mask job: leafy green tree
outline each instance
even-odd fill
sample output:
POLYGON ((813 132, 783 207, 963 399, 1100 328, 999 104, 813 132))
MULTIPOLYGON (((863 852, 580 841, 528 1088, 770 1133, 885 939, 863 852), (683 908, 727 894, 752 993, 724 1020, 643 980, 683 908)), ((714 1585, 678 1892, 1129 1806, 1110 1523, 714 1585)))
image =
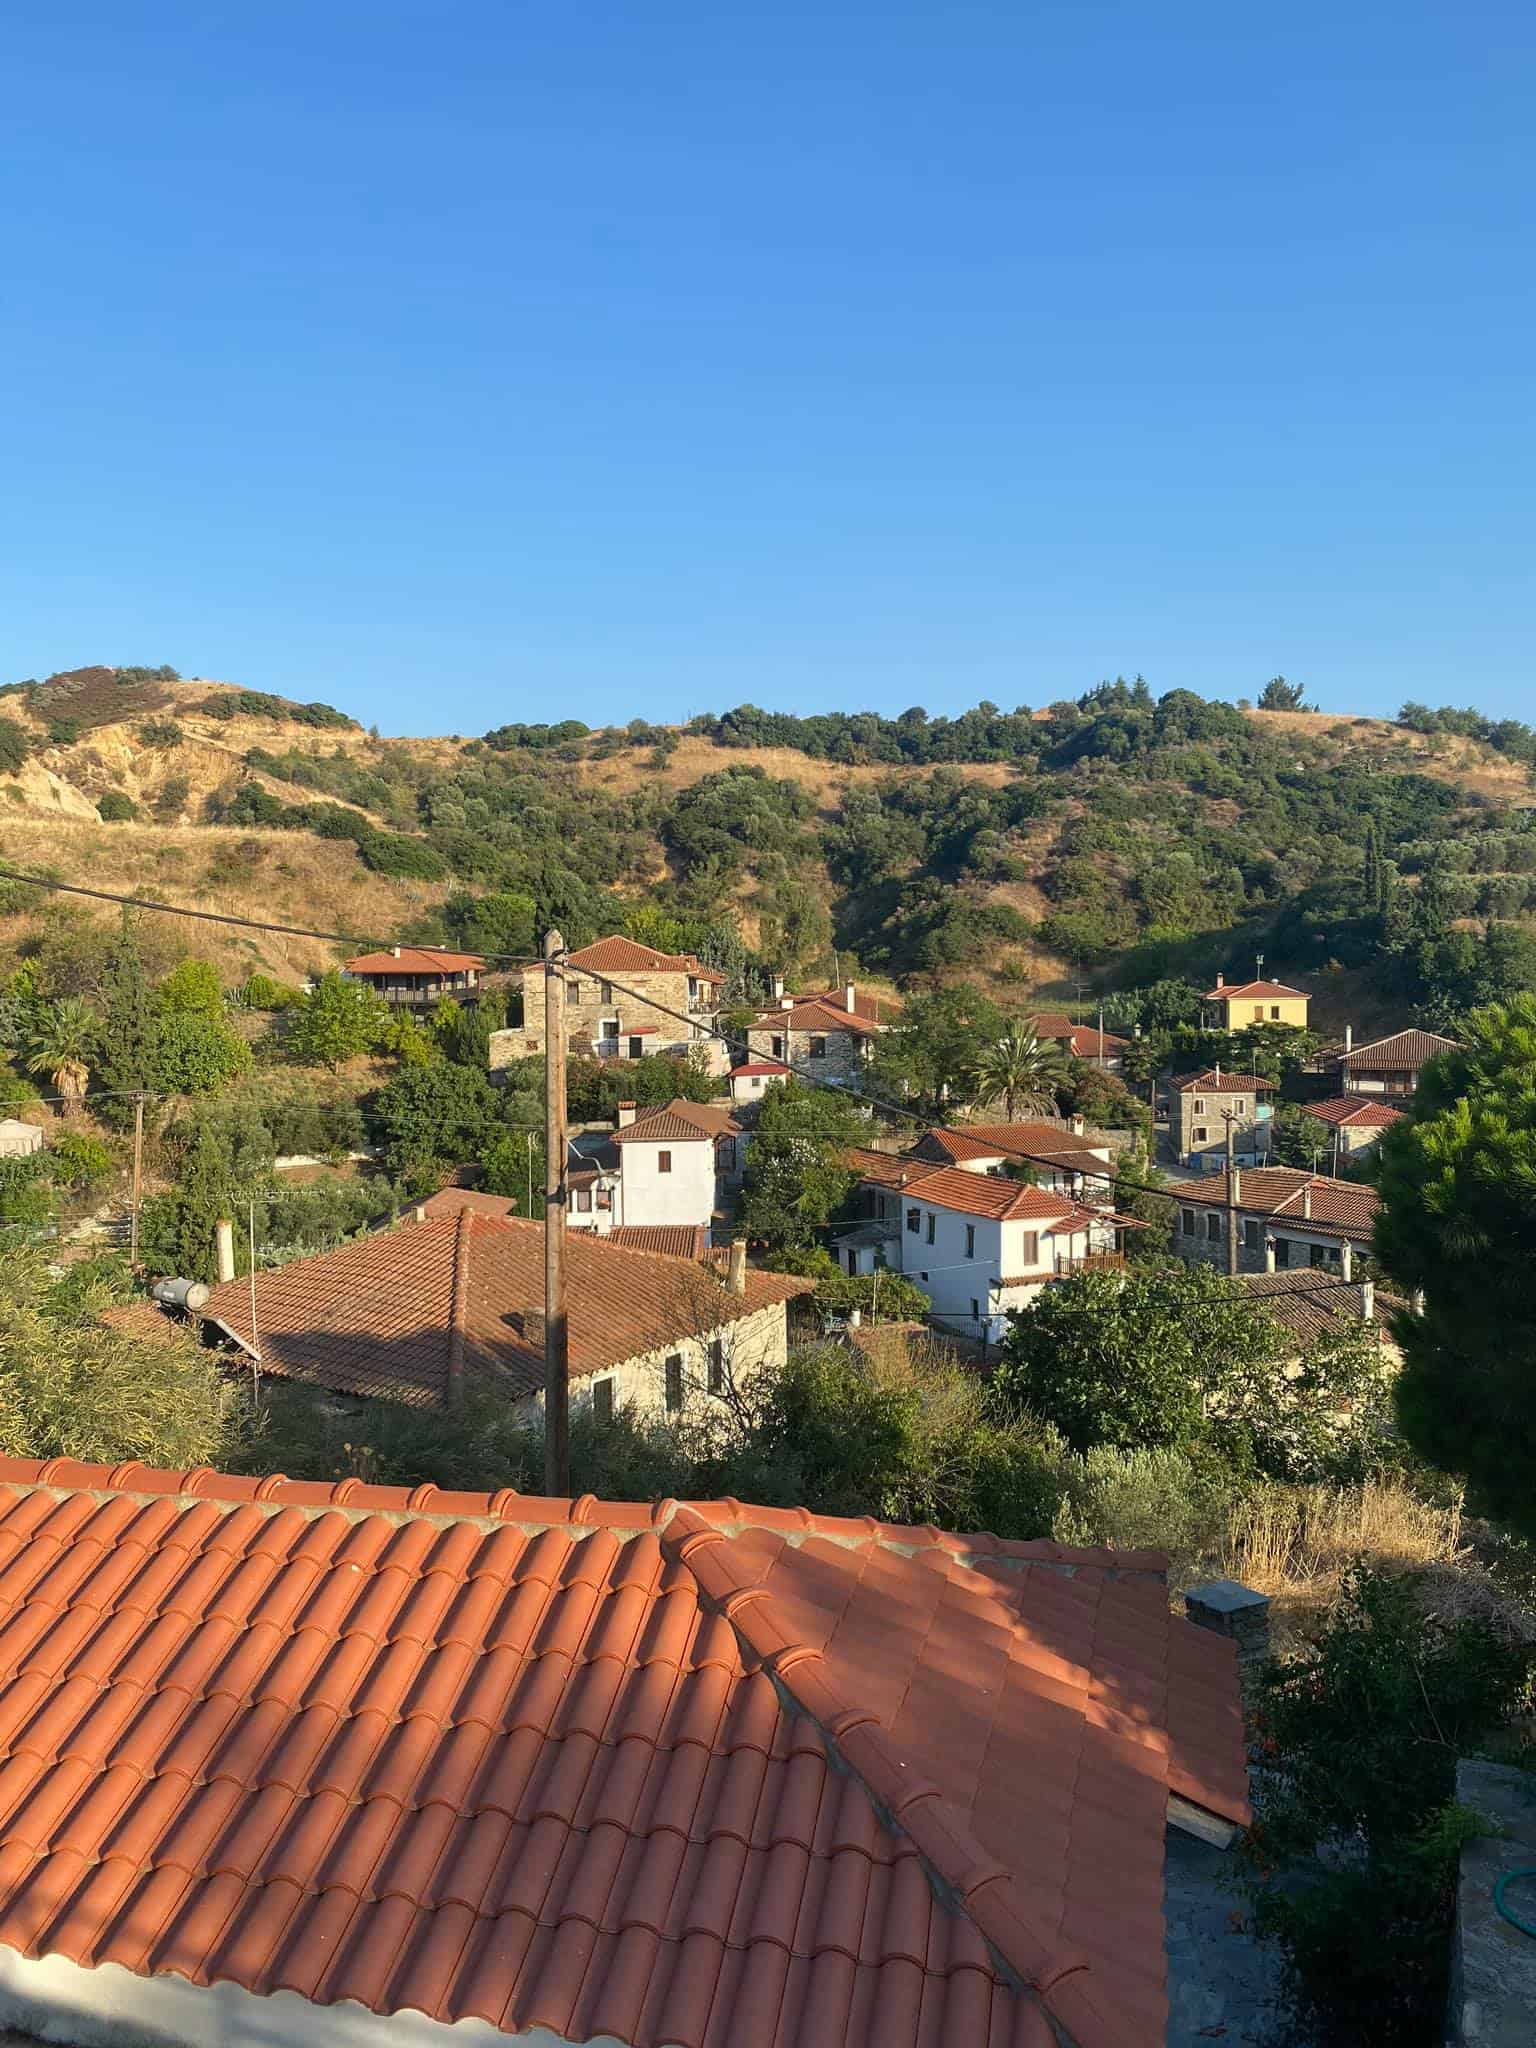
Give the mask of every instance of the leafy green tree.
POLYGON ((998 1399, 1050 1422, 1080 1452, 1102 1445, 1128 1448, 1188 1445, 1201 1434, 1207 1405, 1238 1371, 1277 1357, 1277 1334, 1273 1323, 1223 1277, 1205 1268, 1180 1266, 1083 1273, 1045 1288, 1029 1308, 1013 1312, 993 1384, 998 1399))
POLYGON ((0 1159, 0 1244, 4 1249, 0 1264, 11 1254, 4 1233, 18 1231, 31 1231, 50 1222, 53 1214, 53 1204, 42 1161, 36 1157, 0 1159))
MULTIPOLYGON (((169 1190, 146 1201, 141 1212, 140 1245, 145 1263, 151 1271, 209 1282, 216 1280, 215 1227, 219 1219, 248 1219, 249 1203, 266 1184, 265 1171, 259 1181, 246 1170, 258 1161, 232 1139, 230 1130, 201 1120, 191 1127, 180 1152, 177 1178, 169 1190)), ((237 1271, 246 1265, 247 1232, 235 1230, 237 1271)), ((270 1169, 270 1147, 262 1164, 270 1169)))
POLYGON ((53 1282, 41 1254, 12 1249, 0 1263, 0 1446, 8 1456, 74 1458, 109 1464, 132 1459, 174 1469, 218 1461, 233 1441, 238 1411, 213 1356, 172 1331, 150 1343, 125 1337, 99 1323, 100 1309, 124 1291, 120 1279, 115 1285, 94 1275, 53 1282))
POLYGON ((138 815, 138 805, 122 791, 108 789, 98 801, 97 810, 102 822, 125 822, 135 820, 138 815))
POLYGON ((1305 708, 1303 685, 1290 683, 1284 677, 1278 676, 1268 681, 1261 692, 1258 701, 1259 708, 1263 710, 1295 711, 1305 708))
POLYGON ((542 1215, 545 1151, 542 1134, 530 1124, 526 1130, 501 1129, 496 1132, 485 1145, 480 1155, 483 1190, 513 1200, 520 1214, 534 1216, 542 1215))
POLYGON ((487 956, 504 955, 529 958, 538 950, 537 906, 532 896, 518 890, 500 890, 482 896, 450 895, 443 907, 444 924, 457 943, 468 950, 487 956))
POLYGON ((1307 1114, 1303 1104, 1281 1104, 1271 1120, 1271 1149, 1274 1162, 1282 1165, 1327 1173, 1331 1172, 1335 1135, 1331 1127, 1317 1118, 1307 1114))
POLYGON ((347 1061, 373 1049, 387 1020, 387 1006, 371 988, 334 970, 324 974, 312 992, 289 1012, 287 1043, 297 1059, 335 1070, 347 1061))
POLYGON ((30 743, 25 729, 16 721, 6 717, 0 717, 0 773, 14 775, 23 767, 30 751, 30 743))
POLYGON ((217 969, 209 962, 188 957, 181 960, 160 985, 157 995, 163 1013, 196 1014, 212 1018, 223 1018, 223 991, 217 969))
POLYGON ((430 1176, 435 1170, 474 1160, 481 1155, 497 1122, 498 1094, 484 1072, 440 1059, 426 1066, 404 1068, 376 1095, 368 1111, 369 1126, 391 1173, 430 1176))
POLYGON ((983 1044, 973 1070, 977 1101, 984 1103, 1001 1101, 1006 1121, 1012 1122, 1020 1112, 1036 1115, 1055 1113, 1057 1095, 1068 1079, 1067 1061, 1057 1044, 1040 1039, 1032 1023, 1013 1017, 1000 1036, 983 1044))
POLYGON ((763 1098, 744 1177, 740 1217, 745 1233, 775 1254, 809 1247, 846 1202, 857 1177, 844 1162, 842 1154, 867 1136, 867 1125, 854 1105, 836 1093, 814 1089, 793 1080, 769 1091, 763 1098))
POLYGON ((967 1103, 975 1098, 978 1068, 985 1047, 1004 1036, 1008 1021, 998 1005, 973 986, 961 985, 915 996, 907 1002, 899 1020, 877 1042, 871 1080, 873 1093, 909 1099, 929 1113, 942 1114, 945 1104, 967 1103))
POLYGON ((113 1177, 114 1163, 112 1152, 102 1140, 83 1132, 63 1131, 54 1138, 48 1154, 50 1169, 55 1185, 77 1192, 93 1192, 107 1185, 113 1177))
POLYGON ((151 1088, 154 1079, 153 1048, 158 1013, 137 935, 127 922, 115 936, 99 984, 101 1018, 95 1041, 97 1085, 102 1094, 101 1111, 119 1123, 132 1113, 125 1091, 151 1088))
POLYGON ((1403 1288, 1424 1293, 1424 1314, 1401 1318, 1398 1333, 1405 1357, 1397 1399, 1403 1429, 1417 1450, 1443 1466, 1466 1473, 1489 1508, 1536 1532, 1536 1205, 1536 997, 1522 996, 1468 1017, 1461 1050, 1440 1055, 1425 1068, 1408 1118, 1384 1134, 1379 1153, 1375 1250, 1384 1268, 1403 1288))
POLYGON ((843 1271, 823 1247, 781 1253, 772 1262, 773 1269, 815 1279, 816 1285, 813 1301, 827 1315, 844 1316, 856 1311, 875 1325, 894 1322, 926 1323, 931 1304, 927 1295, 902 1273, 889 1270, 863 1275, 851 1275, 843 1271))
POLYGON ((199 1009, 170 1010, 157 1021, 152 1044, 152 1071, 156 1088, 163 1093, 210 1094, 218 1093, 251 1066, 251 1052, 248 1043, 224 1021, 222 1014, 211 1016, 199 1009))
POLYGON ((26 1065, 30 1074, 47 1074, 62 1101, 65 1115, 77 1108, 87 1090, 99 1022, 96 1012, 81 997, 65 996, 39 1007, 29 1044, 26 1065))

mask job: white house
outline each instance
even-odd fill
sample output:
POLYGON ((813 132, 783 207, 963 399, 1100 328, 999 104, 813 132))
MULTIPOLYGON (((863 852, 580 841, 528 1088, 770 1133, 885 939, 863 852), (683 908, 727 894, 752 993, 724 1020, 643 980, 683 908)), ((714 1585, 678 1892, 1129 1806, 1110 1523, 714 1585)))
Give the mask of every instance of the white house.
POLYGON ((1123 1263, 1115 1241, 1126 1220, 1033 1185, 960 1167, 928 1168, 917 1162, 868 1154, 862 1183, 870 1219, 833 1241, 839 1261, 852 1275, 894 1269, 916 1283, 930 1298, 933 1321, 990 1343, 1004 1335, 1007 1311, 1025 1306, 1051 1281, 1086 1268, 1123 1263))
POLYGON ((731 1099, 738 1104, 759 1101, 768 1088, 792 1078, 792 1069, 782 1062, 770 1059, 750 1059, 742 1062, 731 1069, 728 1077, 731 1099))
POLYGON ((1115 1151, 1108 1141, 1097 1135, 1090 1137, 1083 1118, 1073 1116, 1064 1127, 1041 1121, 969 1125, 959 1129, 936 1127, 925 1132, 907 1152, 907 1158, 938 1166, 956 1166, 972 1173, 1003 1175, 1012 1166, 1027 1164, 1036 1185, 1093 1206, 1112 1207, 1115 1151))
POLYGON ((15 1119, 0 1119, 0 1159, 23 1158, 34 1156, 42 1151, 45 1143, 43 1131, 37 1126, 15 1119))
MULTIPOLYGON (((701 1104, 676 1099, 663 1106, 638 1113, 632 1103, 619 1104, 619 1125, 609 1142, 618 1163, 609 1220, 614 1225, 709 1225, 740 1185, 747 1139, 729 1108, 719 1103, 701 1104)), ((573 1215, 573 1221, 585 1225, 586 1218, 573 1215)))

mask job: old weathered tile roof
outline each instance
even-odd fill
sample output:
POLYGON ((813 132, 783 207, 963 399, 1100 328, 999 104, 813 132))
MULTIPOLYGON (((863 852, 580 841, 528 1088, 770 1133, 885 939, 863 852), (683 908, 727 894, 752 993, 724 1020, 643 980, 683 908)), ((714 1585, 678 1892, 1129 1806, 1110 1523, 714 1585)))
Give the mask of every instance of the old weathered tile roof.
POLYGON ((1248 1074, 1229 1068, 1224 1072, 1218 1068, 1213 1068, 1169 1082, 1170 1091, 1184 1093, 1195 1092, 1233 1094, 1250 1094, 1274 1090, 1277 1084, 1263 1076, 1248 1074))
POLYGON ((623 936, 609 935, 570 953, 567 962, 572 967, 597 975, 628 972, 675 972, 718 983, 726 979, 721 973, 703 965, 691 954, 668 954, 623 936))
POLYGON ((1254 980, 1246 983, 1219 985, 1205 992, 1204 999, 1211 1001, 1235 998, 1268 999, 1290 998, 1308 999, 1308 992, 1270 980, 1254 980))
POLYGON ((1436 1054, 1458 1049, 1458 1041, 1417 1029, 1408 1029, 1371 1043, 1354 1047, 1341 1055, 1340 1064, 1346 1073, 1357 1067, 1367 1071, 1415 1071, 1436 1054))
MULTIPOLYGON (((1378 1199, 1373 1187, 1282 1166, 1240 1170, 1237 1207, 1241 1210, 1270 1216, 1299 1225, 1310 1222, 1324 1235, 1334 1233, 1365 1239, 1370 1236, 1378 1199), (1310 1199, 1310 1218, 1305 1214, 1310 1199)), ((1224 1172, 1166 1185, 1160 1192, 1179 1203, 1202 1203, 1226 1206, 1228 1177, 1224 1172)))
POLYGON ((958 1536, 723 1503, 643 1505, 402 1489, 0 1459, 0 1949, 390 2013, 662 2048, 1149 2048, 1165 2028, 1162 1892, 1165 1818, 1172 1794, 1240 1824, 1247 1818, 1242 1724, 1231 1644, 1170 1615, 1160 1556, 958 1536))
POLYGON ((940 1170, 938 1163, 862 1147, 844 1147, 839 1154, 840 1161, 849 1171, 857 1173, 863 1180, 889 1188, 913 1185, 940 1170))
MULTIPOLYGON (((903 1006, 900 998, 892 995, 878 996, 856 986, 852 1013, 875 1023, 888 1022, 893 1014, 898 1014, 903 1006)), ((796 992, 794 999, 797 1003, 813 1001, 822 1002, 847 1015, 846 987, 840 986, 832 989, 796 992)))
POLYGON ((1238 1284, 1259 1301, 1268 1313, 1307 1339, 1347 1333, 1364 1325, 1383 1335, 1385 1320, 1406 1306, 1401 1299, 1367 1283, 1349 1282, 1310 1270, 1238 1275, 1238 1284), (1367 1304, 1371 1309, 1370 1319, 1366 1315, 1367 1304))
POLYGON ((773 1076, 786 1077, 792 1074, 793 1069, 781 1062, 770 1060, 750 1060, 739 1063, 730 1070, 729 1078, 757 1076, 773 1076))
POLYGON ((616 1225, 607 1235, 607 1242, 619 1248, 697 1260, 705 1255, 707 1234, 703 1225, 672 1224, 668 1225, 616 1225))
MULTIPOLYGON (((978 1174, 961 1167, 935 1167, 924 1170, 909 1184, 914 1198, 938 1208, 1000 1220, 1061 1220, 1074 1208, 1070 1198, 1007 1177, 978 1174)), ((889 1189, 894 1183, 877 1168, 862 1178, 889 1189)))
MULTIPOLYGON (((499 1371, 514 1396, 543 1388, 543 1231, 541 1222, 483 1215, 461 1205, 456 1213, 437 1214, 256 1276, 256 1344, 263 1371, 336 1391, 429 1407, 453 1399, 462 1375, 487 1370, 499 1371)), ((689 1260, 624 1249, 593 1235, 572 1232, 567 1247, 571 1372, 577 1376, 601 1372, 810 1290, 810 1281, 748 1269, 745 1294, 736 1297, 689 1260)), ((248 1348, 253 1347, 249 1277, 214 1287, 202 1312, 248 1348)))
POLYGON ((1345 1127, 1386 1128, 1403 1119, 1403 1111, 1378 1098, 1353 1094, 1302 1104, 1304 1114, 1328 1124, 1345 1127))
MULTIPOLYGON (((454 1216, 466 1210, 474 1214, 503 1218, 513 1217, 519 1213, 516 1202, 510 1198, 454 1185, 441 1188, 419 1205, 430 1216, 454 1216)), ((534 1197, 539 1198, 542 1191, 536 1188, 534 1197)))
POLYGON ((713 1140, 719 1137, 739 1134, 742 1128, 729 1105, 718 1103, 696 1103, 678 1098, 658 1107, 640 1112, 633 1123, 619 1128, 612 1135, 611 1142, 616 1145, 634 1142, 670 1143, 713 1140))
POLYGON ((911 1149, 911 1158, 933 1162, 976 1162, 1017 1156, 1072 1171, 1108 1173, 1109 1164, 1090 1149, 1088 1140, 1043 1122, 1017 1122, 1010 1124, 969 1125, 961 1129, 934 1127, 924 1133, 911 1149))
POLYGON ((402 947, 398 951, 388 950, 369 952, 346 962, 348 972, 360 974, 375 974, 397 972, 437 974, 481 969, 486 963, 481 956, 460 952, 414 947, 402 947))
POLYGON ((1087 1058, 1118 1053, 1126 1049, 1128 1041, 1111 1033, 1100 1033, 1096 1028, 1076 1023, 1064 1014, 1041 1013, 1030 1020, 1039 1037, 1065 1042, 1073 1056, 1087 1058))
POLYGON ((850 1012, 837 1002, 816 996, 794 999, 792 1006, 767 1007, 758 1013, 750 1028, 758 1033, 782 1027, 802 1032, 823 1033, 846 1032, 863 1038, 877 1035, 881 1026, 857 1011, 850 1012))

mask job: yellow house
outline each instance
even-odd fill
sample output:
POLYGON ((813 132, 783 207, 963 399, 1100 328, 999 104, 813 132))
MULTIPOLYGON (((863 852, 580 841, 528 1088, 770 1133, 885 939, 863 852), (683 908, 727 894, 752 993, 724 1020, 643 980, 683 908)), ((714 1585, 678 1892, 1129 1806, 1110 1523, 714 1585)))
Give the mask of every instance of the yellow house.
POLYGON ((1264 1023, 1276 1023, 1307 1028, 1309 996, 1306 992, 1272 981, 1257 980, 1228 986, 1223 975, 1218 975, 1215 988, 1206 992, 1204 1000, 1217 1009, 1216 1028, 1236 1033, 1264 1023))

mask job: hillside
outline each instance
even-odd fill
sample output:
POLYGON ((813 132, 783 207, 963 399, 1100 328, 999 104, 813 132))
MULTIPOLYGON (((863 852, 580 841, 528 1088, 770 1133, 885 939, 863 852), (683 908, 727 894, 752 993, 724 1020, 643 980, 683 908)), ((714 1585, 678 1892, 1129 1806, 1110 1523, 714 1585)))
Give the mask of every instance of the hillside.
MULTIPOLYGON (((1359 977, 1379 949, 1385 888, 1404 906, 1431 901, 1447 934, 1491 918, 1521 934, 1536 924, 1535 742, 1526 728, 1410 706, 1406 722, 1239 708, 1120 683, 1033 713, 982 706, 954 720, 831 715, 801 720, 744 708, 684 729, 503 726, 479 738, 383 738, 327 705, 297 705, 212 680, 97 667, 0 692, 25 759, 0 773, 0 856, 12 863, 214 909, 378 936, 440 936, 515 951, 547 920, 579 939, 644 905, 697 927, 730 914, 740 945, 793 972, 819 973, 839 958, 898 981, 968 977, 1053 995, 1241 965, 1259 948, 1276 970, 1308 974, 1362 1016, 1373 998, 1359 977)), ((253 965, 290 976, 333 957, 323 945, 203 930, 191 943, 235 972, 253 965)), ((19 944, 29 911, 0 922, 0 944, 19 944)))

